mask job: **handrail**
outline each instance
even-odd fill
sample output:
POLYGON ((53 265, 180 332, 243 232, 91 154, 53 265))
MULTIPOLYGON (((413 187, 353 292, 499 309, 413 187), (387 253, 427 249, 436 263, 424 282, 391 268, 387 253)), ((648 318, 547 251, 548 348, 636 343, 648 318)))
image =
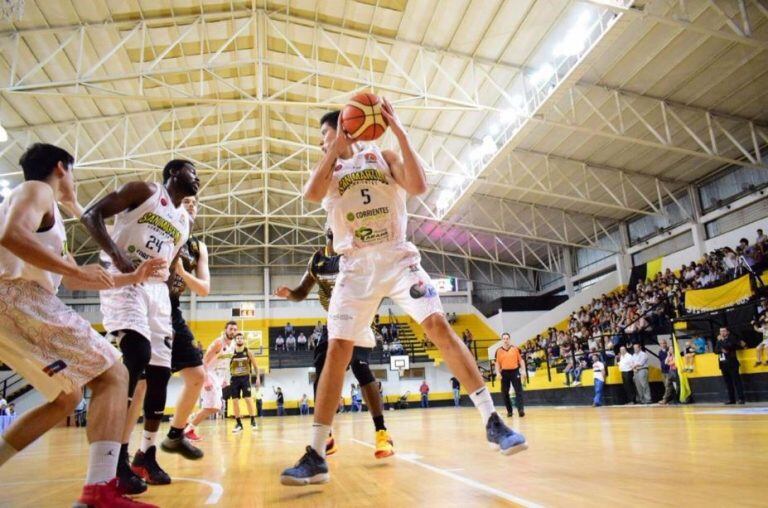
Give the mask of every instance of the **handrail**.
POLYGON ((11 387, 23 381, 25 379, 17 373, 15 373, 10 376, 6 378, 2 381, 2 387, 0 390, 3 399, 7 398, 8 393, 10 388, 11 387), (13 380, 12 383, 8 381, 13 380))

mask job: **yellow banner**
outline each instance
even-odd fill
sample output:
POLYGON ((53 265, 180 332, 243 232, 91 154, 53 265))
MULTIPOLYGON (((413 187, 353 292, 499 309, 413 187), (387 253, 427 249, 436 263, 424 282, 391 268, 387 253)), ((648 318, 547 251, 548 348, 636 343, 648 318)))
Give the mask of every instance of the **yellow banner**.
POLYGON ((751 297, 753 293, 750 281, 749 275, 745 275, 735 280, 723 285, 713 288, 694 290, 689 290, 685 292, 685 309, 691 312, 702 312, 716 310, 742 303, 751 297))
POLYGON ((662 266, 663 256, 655 259, 651 260, 646 263, 646 280, 653 280, 658 273, 662 271, 662 266))

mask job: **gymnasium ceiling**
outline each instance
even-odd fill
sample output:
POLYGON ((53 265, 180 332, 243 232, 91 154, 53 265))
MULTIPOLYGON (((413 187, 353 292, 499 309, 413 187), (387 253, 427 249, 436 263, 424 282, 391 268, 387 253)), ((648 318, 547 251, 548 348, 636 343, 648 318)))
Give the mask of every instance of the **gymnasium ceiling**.
MULTIPOLYGON (((531 290, 537 272, 567 272, 564 251, 584 247, 617 252, 621 246, 605 237, 620 221, 642 214, 658 214, 693 182, 729 164, 768 170, 763 152, 768 144, 768 3, 764 0, 645 0, 432 0, 242 1, 26 0, 21 19, 0 21, 0 120, 10 139, 0 145, 0 176, 15 184, 21 180, 17 162, 25 146, 39 140, 63 145, 76 155, 79 198, 85 205, 133 178, 158 180, 165 161, 178 156, 195 160, 203 183, 198 231, 208 242, 216 268, 303 266, 309 252, 322 243, 323 209, 301 199, 301 190, 319 154, 318 118, 328 109, 341 106, 354 92, 371 90, 392 100, 428 168, 430 192, 409 202, 411 237, 425 251, 427 270, 531 290)), ((96 247, 77 223, 68 223, 72 246, 82 259, 92 256, 96 247)), ((394 146, 389 133, 382 144, 394 146)))

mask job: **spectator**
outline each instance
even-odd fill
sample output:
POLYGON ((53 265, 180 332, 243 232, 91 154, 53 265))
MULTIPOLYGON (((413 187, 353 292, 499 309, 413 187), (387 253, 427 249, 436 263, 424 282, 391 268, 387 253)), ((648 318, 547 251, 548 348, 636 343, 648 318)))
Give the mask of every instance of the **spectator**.
POLYGON ((472 350, 472 346, 474 341, 474 337, 472 333, 468 328, 466 331, 466 334, 467 338, 466 343, 467 347, 471 350, 472 350))
POLYGON ((593 400, 593 407, 600 407, 602 404, 603 389, 605 382, 605 364, 600 359, 599 355, 593 355, 592 359, 595 393, 593 400))
POLYGON ((634 374, 633 378, 635 385, 639 404, 649 404, 652 402, 648 377, 648 356, 646 352, 642 350, 642 346, 637 343, 633 344, 634 352, 632 356, 632 363, 634 374))
POLYGON ((279 416, 284 416, 284 396, 281 387, 274 388, 273 386, 273 390, 276 396, 277 414, 279 416))
POLYGON ((304 333, 302 332, 301 331, 297 339, 297 343, 298 349, 308 350, 308 349, 307 345, 308 341, 304 333))
POLYGON ((757 229, 757 233, 756 244, 758 245, 762 245, 768 243, 768 235, 764 235, 763 229, 757 229))
POLYGON ((450 380, 452 384, 453 397, 454 401, 454 404, 457 408, 460 404, 460 382, 456 377, 452 377, 450 380))
POLYGON ((264 383, 259 383, 255 388, 255 393, 254 395, 256 403, 257 414, 258 418, 263 416, 263 395, 262 384, 264 383))
POLYGON ((13 403, 9 403, 6 409, 6 414, 9 416, 15 416, 15 403, 11 402, 13 403))
POLYGON ((360 395, 360 388, 353 383, 351 385, 351 412, 362 412, 362 403, 360 395))
POLYGON ((419 389, 421 396, 421 408, 429 408, 429 399, 428 395, 430 390, 426 380, 423 381, 419 389))
POLYGON ((686 372, 693 372, 693 370, 696 365, 696 349, 693 344, 690 340, 685 343, 685 351, 683 351, 683 355, 685 358, 685 365, 684 367, 686 372))
POLYGON ((501 387, 502 395, 507 411, 507 416, 513 416, 512 405, 509 395, 510 384, 515 389, 515 403, 520 417, 525 416, 524 407, 524 402, 522 380, 526 374, 526 370, 519 349, 511 344, 511 338, 509 333, 502 333, 502 345, 496 350, 494 363, 496 375, 501 377, 501 387))
POLYGON ((308 398, 306 394, 303 394, 300 400, 300 415, 308 415, 309 413, 309 407, 308 398))
POLYGON ((287 337, 294 334, 294 329, 293 324, 292 326, 290 322, 287 322, 285 327, 284 328, 284 333, 286 337, 287 337))
POLYGON ((397 341, 399 337, 399 328, 397 324, 393 323, 394 324, 390 324, 389 331, 390 329, 390 337, 393 341, 397 341))
POLYGON ((577 385, 576 380, 575 372, 576 370, 576 365, 573 360, 572 356, 568 356, 566 360, 566 365, 564 371, 566 381, 565 384, 567 386, 571 386, 571 384, 577 385))
POLYGON ((397 341, 392 342, 390 346, 390 354, 393 355, 404 355, 405 353, 404 349, 402 345, 399 341, 395 340, 397 341))
POLYGON ((729 331, 726 327, 722 327, 718 336, 715 348, 718 358, 720 370, 728 392, 728 400, 725 404, 734 404, 737 402, 736 397, 738 394, 738 404, 745 404, 745 396, 742 382, 739 371, 740 364, 736 354, 737 350, 746 346, 744 342, 731 335, 729 331))
POLYGON ((75 427, 86 427, 87 425, 86 415, 87 411, 87 399, 83 396, 75 409, 75 427))
POLYGON ((296 343, 296 338, 295 336, 291 334, 292 335, 288 335, 287 340, 286 338, 285 345, 286 351, 296 351, 297 348, 296 343))
POLYGON ((635 403, 635 386, 633 380, 633 373, 634 373, 632 356, 627 351, 626 347, 622 346, 621 345, 619 355, 619 369, 621 373, 623 386, 626 400, 626 404, 631 405, 635 403))
POLYGON ((340 397, 339 405, 337 411, 338 414, 344 413, 345 411, 345 405, 343 397, 340 397))
POLYGON ((387 326, 386 325, 382 325, 381 328, 381 333, 383 338, 385 342, 389 342, 389 330, 387 326))
POLYGON ((762 334, 763 340, 757 345, 756 350, 757 360, 755 364, 756 367, 763 364, 763 355, 766 355, 765 365, 768 365, 768 314, 763 314, 754 326, 755 331, 762 334))
POLYGON ((428 349, 433 347, 433 345, 431 341, 429 339, 426 333, 424 335, 423 344, 425 349, 428 349))
POLYGON ((676 394, 675 389, 675 385, 677 373, 674 358, 674 353, 670 349, 666 340, 662 339, 659 342, 660 348, 658 355, 661 370, 664 382, 665 392, 658 404, 665 405, 674 400, 676 394))
POLYGON ((278 336, 275 341, 275 351, 279 351, 280 350, 285 351, 285 340, 282 335, 278 335, 278 336))
POLYGON ((320 335, 317 331, 313 331, 313 332, 310 336, 307 344, 308 350, 314 350, 318 341, 320 337, 320 335))

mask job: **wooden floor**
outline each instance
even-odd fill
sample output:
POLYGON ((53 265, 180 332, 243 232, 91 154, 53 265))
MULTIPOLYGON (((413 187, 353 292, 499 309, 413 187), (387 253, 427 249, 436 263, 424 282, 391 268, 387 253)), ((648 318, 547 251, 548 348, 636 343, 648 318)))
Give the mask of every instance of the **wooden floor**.
MULTIPOLYGON (((210 422, 203 427, 205 459, 195 462, 160 453, 160 461, 175 480, 171 486, 153 487, 140 497, 164 507, 327 506, 565 506, 610 505, 768 506, 764 484, 768 459, 768 408, 755 406, 637 407, 619 408, 530 408, 525 418, 513 424, 529 438, 530 450, 507 458, 489 450, 483 439, 478 413, 472 408, 415 409, 386 413, 387 422, 396 444, 397 455, 383 462, 373 458, 372 427, 368 413, 341 415, 335 427, 341 451, 331 458, 331 484, 304 488, 281 486, 278 473, 301 456, 311 422, 310 417, 265 418, 258 432, 231 435, 232 422, 210 422)), ((0 470, 0 507, 66 506, 77 497, 85 469, 87 448, 84 431, 72 428, 55 430, 0 470)))

